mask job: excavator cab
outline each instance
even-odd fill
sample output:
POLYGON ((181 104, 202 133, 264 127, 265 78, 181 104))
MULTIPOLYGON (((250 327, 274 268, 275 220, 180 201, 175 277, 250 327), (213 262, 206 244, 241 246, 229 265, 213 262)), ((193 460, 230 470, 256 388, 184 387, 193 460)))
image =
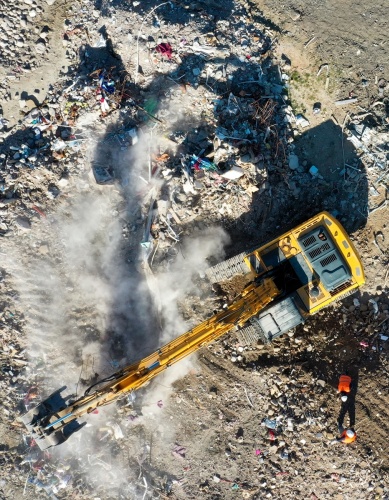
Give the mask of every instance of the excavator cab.
POLYGON ((242 343, 251 343, 255 341, 270 342, 284 333, 302 323, 311 315, 335 301, 356 291, 365 281, 362 264, 355 248, 346 232, 339 222, 327 212, 323 212, 277 238, 249 253, 243 253, 216 266, 207 272, 212 282, 230 279, 238 272, 249 275, 258 283, 265 277, 271 277, 281 293, 258 315, 251 318, 246 326, 238 330, 238 337, 242 343))

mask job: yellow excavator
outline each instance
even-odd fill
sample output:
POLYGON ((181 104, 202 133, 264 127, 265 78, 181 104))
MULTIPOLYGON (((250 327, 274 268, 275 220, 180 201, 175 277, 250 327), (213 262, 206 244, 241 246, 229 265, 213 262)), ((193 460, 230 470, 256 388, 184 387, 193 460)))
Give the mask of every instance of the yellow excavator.
POLYGON ((65 400, 60 393, 67 387, 61 388, 20 418, 42 450, 62 443, 85 424, 79 424, 77 419, 93 411, 98 407, 111 403, 124 394, 137 390, 171 365, 234 329, 242 342, 268 342, 304 322, 307 318, 328 305, 356 291, 365 281, 363 266, 354 246, 341 224, 327 212, 322 212, 299 226, 253 251, 236 256, 209 269, 207 273, 210 282, 221 282, 233 279, 239 274, 247 277, 247 286, 235 300, 221 311, 144 358, 122 369, 88 388, 82 397, 74 401, 65 400))

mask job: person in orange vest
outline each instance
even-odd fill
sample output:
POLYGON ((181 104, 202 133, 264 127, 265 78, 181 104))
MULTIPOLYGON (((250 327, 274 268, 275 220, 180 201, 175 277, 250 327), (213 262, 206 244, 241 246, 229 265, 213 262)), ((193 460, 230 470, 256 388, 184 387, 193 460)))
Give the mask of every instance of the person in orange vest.
POLYGON ((349 444, 355 441, 357 437, 356 433, 353 429, 349 428, 350 429, 344 429, 340 436, 336 438, 337 443, 338 442, 341 442, 345 444, 349 444))
POLYGON ((351 392, 352 388, 352 381, 351 377, 345 374, 340 376, 338 386, 338 393, 340 393, 341 398, 342 402, 346 402, 351 392))

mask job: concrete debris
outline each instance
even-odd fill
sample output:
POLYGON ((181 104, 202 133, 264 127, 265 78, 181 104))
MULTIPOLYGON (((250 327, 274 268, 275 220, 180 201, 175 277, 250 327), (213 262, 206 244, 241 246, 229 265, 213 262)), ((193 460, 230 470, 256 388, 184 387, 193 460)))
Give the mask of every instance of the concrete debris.
POLYGON ((337 106, 341 106, 345 105, 354 104, 358 102, 358 98, 350 98, 346 99, 335 101, 335 105, 337 106))
POLYGON ((289 157, 289 168, 292 170, 297 170, 299 167, 299 161, 298 156, 294 154, 290 154, 289 157))
POLYGON ((303 115, 299 114, 298 113, 295 117, 296 126, 297 125, 301 127, 301 128, 305 128, 309 126, 310 124, 310 123, 303 115))

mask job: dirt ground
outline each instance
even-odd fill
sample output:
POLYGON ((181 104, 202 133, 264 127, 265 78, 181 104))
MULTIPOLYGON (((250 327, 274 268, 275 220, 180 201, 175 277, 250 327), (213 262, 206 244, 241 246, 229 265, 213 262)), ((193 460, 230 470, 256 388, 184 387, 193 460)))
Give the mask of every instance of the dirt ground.
MULTIPOLYGON (((386 6, 384 0, 378 0, 370 3, 366 10, 366 5, 349 1, 343 2, 341 6, 335 1, 320 2, 316 1, 310 2, 287 0, 282 3, 259 0, 252 3, 260 8, 264 17, 279 31, 279 38, 286 46, 291 45, 299 51, 302 62, 308 56, 312 65, 316 65, 316 71, 311 72, 311 81, 315 81, 317 72, 321 64, 329 64, 330 87, 336 99, 347 98, 349 92, 354 91, 363 102, 362 106, 367 105, 376 78, 382 78, 387 70, 388 60, 384 33, 387 28, 386 6)), ((304 71, 311 67, 305 61, 300 70, 304 71)), ((310 104, 309 99, 306 104, 310 104)))
MULTIPOLYGON (((275 57, 290 59, 288 96, 295 113, 302 113, 311 123, 294 138, 295 151, 306 171, 292 173, 280 166, 268 173, 267 190, 254 192, 249 202, 234 215, 211 211, 199 195, 188 208, 201 214, 181 226, 183 245, 173 252, 161 239, 150 273, 139 265, 147 220, 146 188, 122 176, 120 185, 98 186, 91 173, 90 164, 123 161, 108 139, 117 123, 104 119, 90 128, 93 145, 86 157, 73 157, 71 173, 58 166, 28 171, 22 182, 29 186, 28 196, 20 205, 33 221, 30 229, 22 226, 2 241, 2 362, 4 402, 0 426, 0 498, 142 499, 319 499, 389 499, 389 459, 388 350, 389 312, 388 209, 385 183, 376 182, 380 174, 359 160, 358 151, 341 134, 351 112, 369 110, 380 78, 389 78, 386 39, 388 20, 384 0, 367 5, 348 2, 291 1, 273 2, 261 0, 244 4, 247 22, 259 23, 276 42, 275 57), (227 258, 266 241, 322 210, 336 211, 363 259, 367 283, 358 293, 326 309, 270 345, 242 347, 232 332, 117 404, 89 416, 90 424, 61 447, 39 455, 17 420, 37 389, 38 400, 64 384, 77 394, 97 376, 105 376, 144 355, 219 309, 233 295, 237 284, 215 291, 195 273, 224 254, 227 258), (338 376, 347 369, 357 385, 355 403, 357 442, 349 446, 333 444, 340 405, 336 392, 338 376), (345 164, 358 165, 360 180, 347 183, 342 172, 345 164), (63 179, 60 197, 44 196, 54 179, 63 179), (307 182, 309 165, 317 165, 322 177, 315 183, 307 182), (337 106, 334 101, 358 96, 357 107, 337 106), (274 437, 261 423, 265 418, 278 420, 274 437), (321 114, 313 113, 314 103, 321 102, 321 114), (17 371, 9 369, 10 358, 19 366, 17 371), (41 485, 27 482, 32 477, 42 480, 41 485), (379 193, 372 197, 370 188, 374 183, 379 193), (329 68, 316 76, 321 66, 327 64, 329 68)), ((134 63, 136 33, 131 35, 131 14, 139 2, 102 1, 66 4, 59 0, 53 5, 44 4, 40 28, 50 25, 50 46, 33 73, 24 75, 11 86, 12 99, 2 103, 3 113, 13 127, 21 119, 19 97, 34 95, 38 100, 71 70, 83 78, 96 67, 102 52, 109 62, 120 54, 120 69, 124 68, 138 79, 137 96, 182 99, 192 110, 168 132, 178 135, 182 128, 201 130, 203 115, 191 103, 192 85, 170 84, 177 93, 163 87, 168 80, 150 80, 155 72, 160 77, 168 63, 141 53, 139 75, 134 63), (106 24, 113 35, 114 53, 91 45, 70 58, 71 48, 62 42, 65 27, 77 28, 77 15, 97 18, 95 32, 87 33, 97 44, 100 25, 106 24)), ((158 23, 178 41, 189 34, 196 19, 204 35, 216 21, 233 23, 229 1, 219 13, 217 2, 198 1, 177 6, 194 15, 174 20, 174 11, 149 22, 148 35, 158 37, 158 23)), ((142 18, 158 4, 149 0, 142 5, 142 18)), ((182 154, 168 140, 170 157, 182 154)), ((11 134, 4 139, 14 145, 20 136, 11 134)), ((178 79, 180 69, 166 74, 178 79)), ((10 71, 4 63, 2 78, 10 71)), ((8 220, 3 203, 2 220, 8 220)), ((136 159, 126 156, 126 166, 136 159)), ((165 111, 168 118, 179 112, 165 111)))

